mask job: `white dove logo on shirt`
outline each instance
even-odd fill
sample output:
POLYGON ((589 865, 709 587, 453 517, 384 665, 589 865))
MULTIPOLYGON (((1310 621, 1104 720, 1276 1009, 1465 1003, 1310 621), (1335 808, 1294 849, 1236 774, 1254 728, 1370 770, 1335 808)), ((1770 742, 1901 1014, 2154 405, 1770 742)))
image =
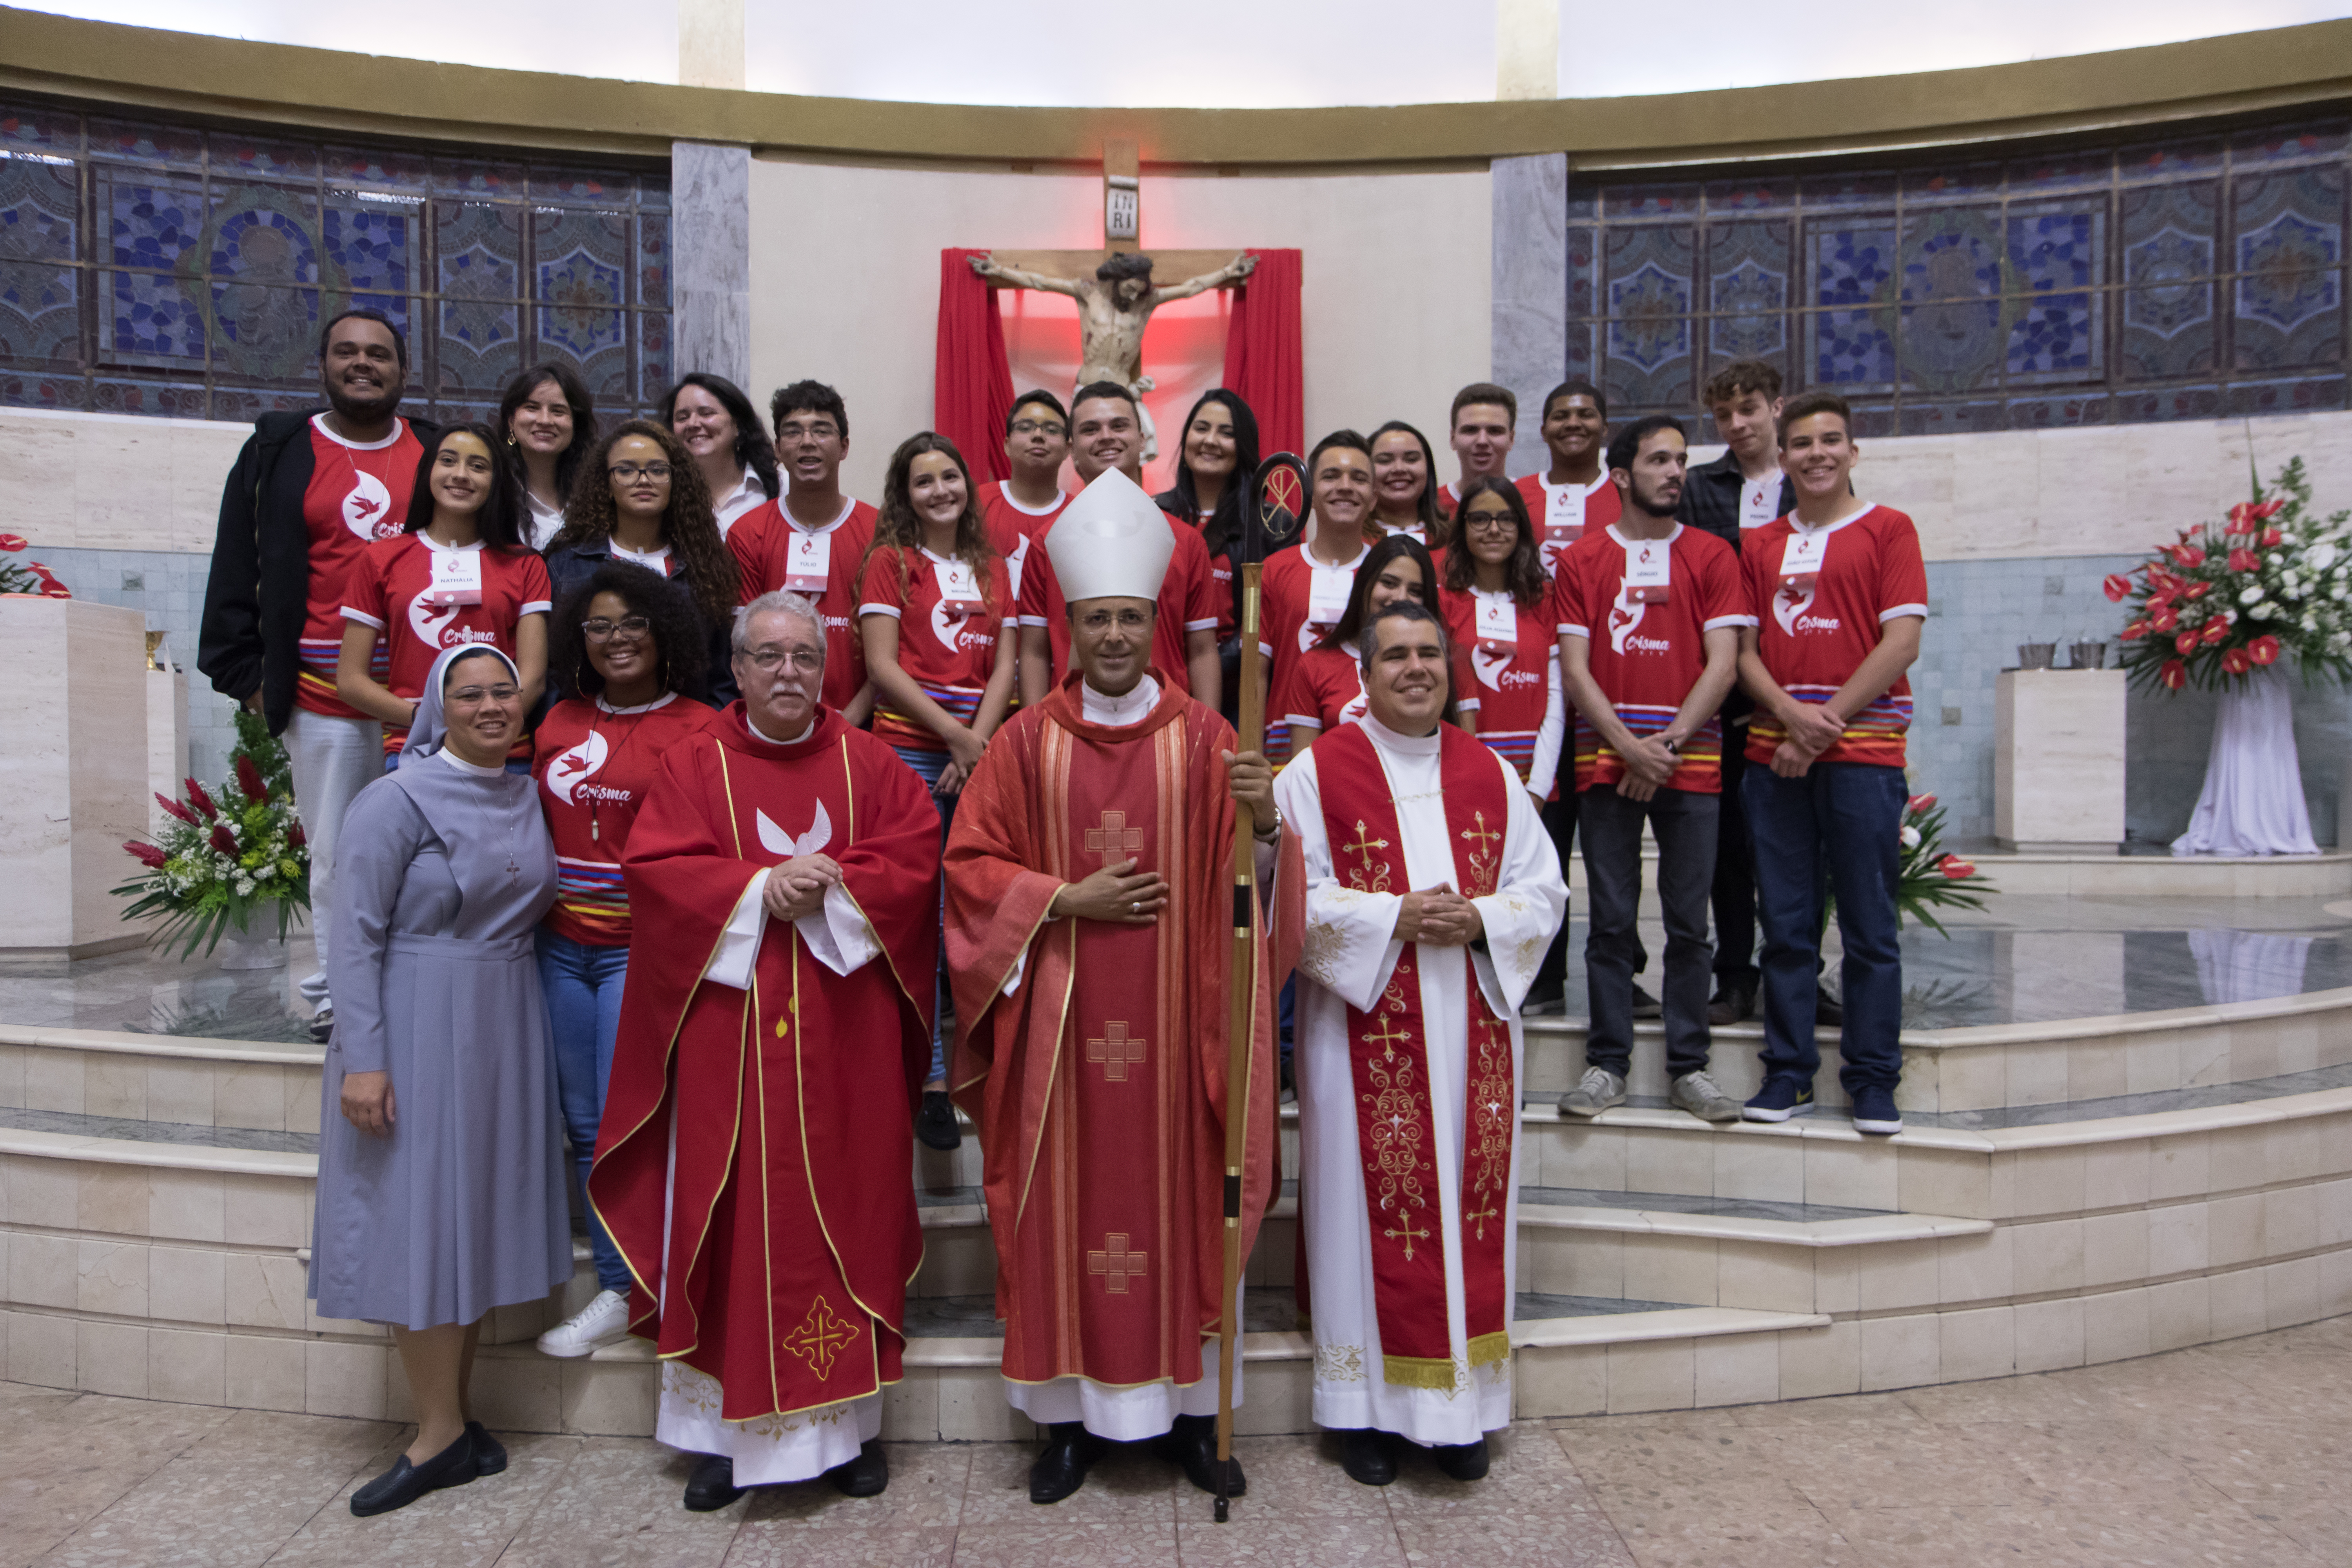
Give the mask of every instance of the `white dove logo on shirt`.
POLYGON ((1491 689, 1500 691, 1502 675, 1511 663, 1516 650, 1481 639, 1474 644, 1472 663, 1475 674, 1479 682, 1491 689))
POLYGON ((1628 590, 1621 580, 1621 586, 1609 616, 1609 633, 1612 652, 1621 655, 1624 654, 1626 640, 1645 617, 1647 603, 1629 599, 1628 590))
POLYGON ((599 771, 607 760, 608 746, 603 733, 593 731, 582 742, 560 753, 550 762, 546 773, 547 786, 551 794, 567 805, 573 804, 576 789, 599 771))
POLYGON ((341 514, 348 529, 363 542, 397 534, 401 521, 392 516, 390 493, 383 481, 362 468, 355 471, 355 484, 340 503, 341 514))
POLYGON ((444 646, 443 636, 458 616, 460 607, 455 605, 441 606, 430 605, 421 595, 410 602, 408 615, 412 629, 422 643, 436 649, 444 646))
POLYGON ((785 858, 797 858, 822 851, 833 837, 833 827, 824 803, 818 802, 811 829, 795 839, 791 837, 762 811, 755 811, 756 827, 762 848, 785 858))
POLYGON ((1797 623, 1813 605, 1818 584, 1806 587, 1800 595, 1785 585, 1776 593, 1772 601, 1772 612, 1776 620, 1785 633, 1793 637, 1797 631, 1797 623))

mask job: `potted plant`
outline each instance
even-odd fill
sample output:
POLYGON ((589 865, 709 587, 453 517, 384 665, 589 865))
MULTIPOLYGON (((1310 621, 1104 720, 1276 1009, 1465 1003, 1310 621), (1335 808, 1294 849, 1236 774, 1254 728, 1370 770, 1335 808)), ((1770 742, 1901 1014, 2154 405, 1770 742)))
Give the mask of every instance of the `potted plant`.
MULTIPOLYGON (((0 559, 0 595, 22 595, 58 598, 71 598, 70 591, 40 563, 28 561, 21 563, 0 559)), ((0 553, 13 554, 23 552, 30 543, 21 535, 10 532, 0 532, 0 553)))

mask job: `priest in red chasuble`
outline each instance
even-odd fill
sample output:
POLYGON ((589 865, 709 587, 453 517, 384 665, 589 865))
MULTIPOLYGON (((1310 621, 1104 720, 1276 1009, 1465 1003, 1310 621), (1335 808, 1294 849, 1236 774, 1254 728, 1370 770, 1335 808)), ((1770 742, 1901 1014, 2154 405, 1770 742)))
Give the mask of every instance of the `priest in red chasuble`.
POLYGON ((1364 633, 1365 719, 1327 732, 1276 784, 1283 821, 1303 840, 1306 928, 1298 961, 1294 1071, 1300 1113, 1303 1247, 1312 1289, 1313 1418, 1343 1433, 1347 1473, 1371 1486, 1394 1479, 1398 1437, 1426 1447, 1446 1473, 1466 1481, 1486 1473, 1486 1433, 1509 1423, 1523 997, 1567 910, 1568 888, 1532 797, 1500 755, 1442 719, 1449 670, 1444 628, 1427 609, 1405 600, 1378 611, 1364 633))
POLYGON ((686 1488, 688 1510, 723 1508, 745 1487, 825 1476, 851 1497, 881 1492, 888 1478, 879 1437, 883 1386, 901 1378, 905 1291, 923 1252, 912 1183, 911 1114, 929 1051, 939 898, 939 817, 922 784, 888 747, 820 703, 827 647, 823 619, 809 600, 778 590, 737 611, 732 667, 743 698, 715 717, 709 733, 670 748, 635 824, 622 867, 637 926, 590 1197, 635 1274, 629 1324, 662 1358, 656 1437, 703 1458, 686 1488))
MULTIPOLYGON (((1080 1487, 1104 1440, 1152 1440, 1201 1487, 1213 1491, 1222 1268, 1230 970, 1234 967, 1234 840, 1237 811, 1255 826, 1262 881, 1286 853, 1296 875, 1297 843, 1279 824, 1264 757, 1236 751, 1233 729, 1187 693, 1181 673, 1150 667, 1156 601, 1175 543, 1163 516, 1135 483, 1113 468, 1076 498, 1043 542, 1066 600, 1074 667, 1060 685, 1000 729, 966 784, 947 849, 947 945, 960 1027, 951 1084, 981 1133, 987 1207, 998 1254, 997 1310, 1007 1325, 1003 1363, 1009 1401, 1051 1434, 1030 1478, 1033 1501, 1054 1503, 1080 1487)), ((1244 1257, 1276 1186, 1275 994, 1286 972, 1278 905, 1255 924, 1253 1027, 1243 1100, 1247 1132, 1240 1207, 1244 1257)))

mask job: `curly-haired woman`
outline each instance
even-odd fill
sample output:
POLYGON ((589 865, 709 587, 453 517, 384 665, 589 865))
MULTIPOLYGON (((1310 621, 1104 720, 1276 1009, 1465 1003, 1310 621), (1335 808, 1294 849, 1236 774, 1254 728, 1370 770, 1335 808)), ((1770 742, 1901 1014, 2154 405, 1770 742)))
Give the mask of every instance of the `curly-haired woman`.
MULTIPOLYGON (((577 591, 609 560, 646 567, 685 586, 700 616, 709 688, 690 694, 720 705, 736 696, 730 672, 728 639, 740 588, 740 571, 716 524, 707 483, 677 436, 652 421, 630 420, 619 426, 587 454, 567 510, 565 526, 546 548, 548 572, 557 600, 577 591)), ((550 687, 556 697, 571 695, 568 688, 550 687)))

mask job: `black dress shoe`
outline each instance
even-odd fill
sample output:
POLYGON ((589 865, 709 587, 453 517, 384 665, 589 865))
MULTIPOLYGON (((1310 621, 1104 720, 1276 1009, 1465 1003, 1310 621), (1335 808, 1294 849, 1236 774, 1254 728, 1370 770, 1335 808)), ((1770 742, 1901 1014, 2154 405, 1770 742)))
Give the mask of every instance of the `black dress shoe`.
POLYGON ((928 1090, 923 1093, 921 1106, 916 1120, 916 1132, 921 1142, 936 1151, 950 1152, 960 1148, 961 1140, 960 1128, 951 1100, 943 1090, 928 1090))
POLYGON ((1632 1003, 1630 1016, 1636 1020, 1651 1020, 1662 1017, 1662 1003, 1639 984, 1632 986, 1632 1003))
POLYGON ((1394 1481, 1397 1471, 1395 1458, 1384 1434, 1374 1429, 1349 1429, 1342 1433, 1342 1467, 1350 1479, 1368 1486, 1386 1486, 1394 1481))
MULTIPOLYGON (((1202 1415, 1177 1415, 1170 1432, 1155 1441, 1155 1453, 1181 1465, 1189 1479, 1199 1489, 1214 1496, 1217 1487, 1215 1417, 1202 1415)), ((1245 1495, 1246 1484, 1238 1458, 1228 1458, 1226 1498, 1237 1498, 1245 1495)))
POLYGON ((477 1476, 486 1477, 502 1472, 508 1467, 508 1454, 502 1445, 478 1421, 467 1421, 467 1429, 474 1443, 477 1476))
POLYGON ((397 1457, 392 1468, 357 1490, 351 1499, 350 1509, 355 1517, 370 1517, 404 1508, 429 1491, 471 1483, 478 1476, 471 1433, 463 1433, 456 1441, 421 1465, 413 1465, 404 1453, 397 1457))
POLYGON ((333 1014, 331 1007, 320 1009, 309 1022, 308 1029, 309 1037, 314 1043, 326 1044, 331 1041, 333 1030, 333 1014))
POLYGON ((1842 1027, 1843 1020, 1842 1002, 1838 997, 1832 995, 1823 987, 1817 987, 1816 1023, 1819 1026, 1842 1027))
POLYGON ((1104 1453, 1103 1442, 1086 1431, 1081 1421, 1049 1424, 1047 1445, 1031 1468, 1030 1494, 1033 1504, 1055 1504, 1081 1488, 1090 1468, 1104 1453))
POLYGON ((684 1490, 682 1505, 688 1511, 708 1512, 723 1509, 743 1495, 743 1489, 733 1485, 731 1458, 720 1456, 705 1456, 698 1459, 684 1490))
POLYGON ((1711 1026, 1723 1026, 1745 1022, 1754 1016, 1758 989, 1756 982, 1743 978, 1727 978, 1720 983, 1708 1005, 1708 1019, 1711 1026))
POLYGON ((888 1466, 886 1453, 878 1439, 864 1442, 857 1456, 824 1471, 824 1476, 843 1495, 853 1498, 865 1498, 880 1495, 888 1484, 888 1466))
POLYGON ((1478 1441, 1465 1445, 1433 1445, 1430 1450, 1432 1458, 1443 1472, 1457 1481, 1473 1481, 1486 1478, 1489 1468, 1489 1453, 1487 1440, 1482 1436, 1478 1441))

